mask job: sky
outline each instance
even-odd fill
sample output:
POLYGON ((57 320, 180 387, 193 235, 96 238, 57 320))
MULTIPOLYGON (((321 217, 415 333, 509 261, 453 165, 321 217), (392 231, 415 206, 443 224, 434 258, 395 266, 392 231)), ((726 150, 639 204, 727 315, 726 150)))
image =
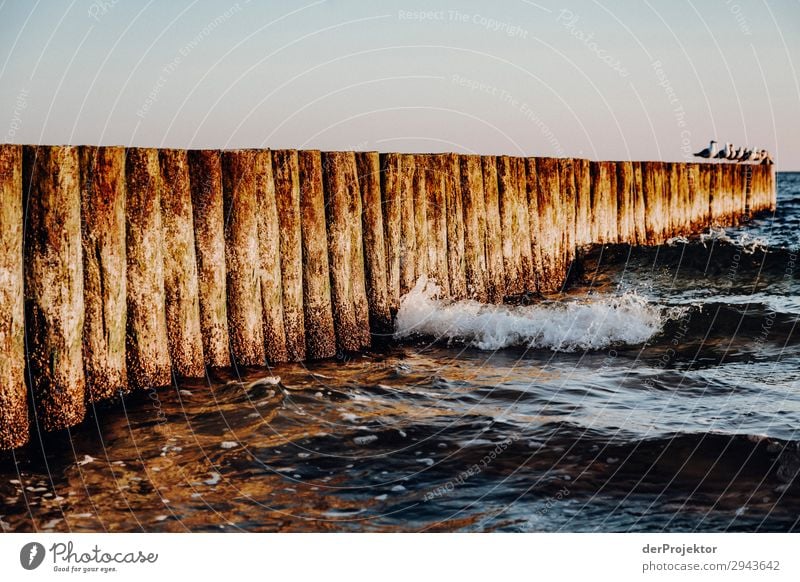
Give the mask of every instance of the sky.
POLYGON ((257 147, 418 152, 443 152, 680 161, 706 146, 710 139, 771 150, 780 170, 800 170, 800 0, 547 1, 353 0, 276 1, 0 0, 0 130, 3 142, 211 148, 257 147))

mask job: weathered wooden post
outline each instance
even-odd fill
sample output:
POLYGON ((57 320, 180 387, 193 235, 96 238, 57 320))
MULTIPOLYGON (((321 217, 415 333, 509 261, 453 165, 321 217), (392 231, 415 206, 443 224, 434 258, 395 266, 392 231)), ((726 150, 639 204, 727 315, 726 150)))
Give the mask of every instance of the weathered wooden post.
POLYGON ((632 162, 633 178, 634 204, 634 214, 635 218, 634 223, 636 237, 635 242, 639 245, 647 245, 646 214, 642 165, 640 162, 632 162))
POLYGON ((590 164, 589 160, 583 159, 574 159, 574 178, 576 187, 575 232, 575 242, 577 249, 593 242, 591 237, 592 211, 591 183, 590 164))
POLYGON ((332 311, 330 277, 323 183, 322 161, 320 152, 316 150, 299 152, 300 204, 302 239, 303 279, 303 297, 306 337, 306 351, 308 359, 321 359, 336 356, 336 341, 332 311))
POLYGON ((162 149, 159 154, 162 187, 161 196, 167 333, 173 368, 180 377, 202 377, 205 373, 199 306, 199 285, 198 281, 188 156, 186 150, 162 149))
POLYGON ((503 256, 503 242, 500 213, 497 168, 497 160, 495 156, 481 156, 482 167, 485 211, 485 247, 487 278, 487 299, 493 303, 501 303, 506 293, 503 256))
POLYGON ((161 181, 158 154, 158 150, 149 148, 128 148, 126 158, 126 214, 127 294, 127 365, 129 386, 138 389, 169 385, 171 381, 171 369, 166 326, 165 297, 163 261, 163 232, 161 212, 161 181))
POLYGON ((538 205, 538 172, 535 158, 525 158, 525 183, 521 195, 526 198, 530 233, 531 261, 531 272, 529 273, 528 286, 528 291, 539 291, 541 287, 541 275, 543 271, 543 257, 540 238, 543 226, 541 222, 541 212, 538 205))
POLYGON ((255 181, 258 210, 258 237, 260 266, 259 270, 262 311, 261 310, 265 356, 268 361, 274 363, 289 361, 284 323, 283 296, 283 287, 281 269, 280 236, 280 227, 277 207, 273 172, 272 153, 268 150, 257 150, 255 156, 255 181))
POLYGON ((240 365, 264 365, 266 359, 263 334, 261 288, 258 273, 260 263, 259 258, 258 208, 255 179, 255 150, 229 150, 222 153, 222 175, 225 217, 225 246, 227 281, 227 303, 228 325, 233 360, 240 365))
POLYGON ((465 248, 463 214, 463 201, 460 178, 460 162, 457 154, 448 153, 441 156, 442 170, 445 177, 445 198, 447 241, 448 267, 450 296, 455 299, 464 299, 467 295, 465 265, 465 248))
POLYGON ((461 164, 461 190, 463 198, 465 255, 465 268, 467 291, 467 296, 480 302, 486 302, 488 298, 486 287, 486 277, 487 273, 484 249, 485 245, 485 224, 486 214, 482 170, 480 157, 476 155, 461 155, 460 160, 461 164))
POLYGON ((350 152, 325 152, 323 156, 324 186, 327 215, 327 226, 333 311, 333 318, 335 323, 337 350, 342 353, 358 351, 370 345, 369 309, 367 305, 361 231, 361 197, 354 154, 350 152))
POLYGON ((23 156, 24 218, 25 322, 28 376, 37 413, 36 420, 42 430, 49 431, 65 428, 81 422, 85 413, 85 381, 82 352, 84 315, 83 306, 83 276, 80 207, 80 173, 78 149, 70 146, 25 146, 23 156))
POLYGON ((564 240, 565 216, 562 197, 558 167, 559 161, 555 158, 537 158, 535 162, 537 178, 537 205, 540 227, 538 239, 542 261, 542 267, 539 277, 539 289, 544 292, 550 292, 560 290, 566 270, 564 262, 564 240))
POLYGON ((415 155, 404 153, 401 159, 400 176, 400 188, 399 192, 400 200, 400 295, 403 296, 415 286, 417 274, 416 270, 417 262, 417 241, 414 205, 415 195, 414 191, 415 187, 416 165, 415 155))
POLYGON ((275 186, 276 204, 280 229, 280 247, 284 325, 288 359, 292 361, 303 361, 306 356, 305 323, 304 319, 303 294, 302 233, 301 235, 299 167, 297 150, 274 150, 272 154, 273 158, 273 174, 275 186))
POLYGON ((230 346, 228 330, 226 283, 225 231, 221 160, 220 152, 216 150, 195 150, 188 152, 189 175, 190 181, 196 257, 197 262, 200 323, 205 365, 211 368, 230 367, 230 346))
POLYGON ((356 152, 356 160, 363 212, 362 228, 363 234, 366 291, 369 308, 369 318, 372 334, 384 335, 392 332, 392 322, 389 304, 386 262, 386 251, 384 233, 383 210, 380 185, 381 175, 379 154, 375 152, 356 152))
POLYGON ((432 278, 445 296, 449 295, 446 210, 445 194, 446 184, 446 175, 442 170, 442 157, 434 154, 428 154, 423 156, 417 156, 417 167, 423 165, 426 177, 427 201, 426 205, 427 227, 428 261, 428 276, 432 278))
POLYGON ((94 403, 128 390, 126 358, 127 294, 126 224, 125 149, 121 147, 104 147, 84 146, 79 149, 81 176, 82 245, 84 283, 84 308, 83 353, 87 401, 94 403))
POLYGON ((520 276, 523 291, 535 291, 537 287, 533 257, 533 238, 530 223, 531 216, 529 210, 527 188, 527 174, 525 158, 517 157, 512 159, 516 166, 516 195, 515 204, 516 221, 519 226, 520 276))
POLYGON ((390 153, 381 156, 381 187, 384 211, 383 215, 385 237, 388 299, 392 315, 398 310, 400 299, 400 266, 401 244, 401 181, 403 157, 399 154, 390 153))
POLYGON ((415 240, 415 282, 420 277, 428 274, 428 236, 427 203, 428 199, 426 161, 426 155, 414 155, 414 165, 415 169, 413 183, 413 216, 415 240))
POLYGON ((619 242, 635 244, 636 240, 635 221, 635 199, 633 165, 631 162, 618 162, 616 165, 617 179, 617 202, 618 214, 617 227, 619 242))
POLYGON ((518 196, 519 180, 516 159, 508 156, 498 156, 497 161, 500 215, 503 245, 503 252, 506 293, 511 295, 520 294, 525 290, 525 282, 522 261, 522 237, 520 220, 518 196))
POLYGON ((22 147, 3 143, 0 147, 0 282, 0 381, 0 449, 9 449, 21 446, 28 440, 29 427, 27 397, 27 390, 25 382, 25 350, 23 242, 22 147))
MULTIPOLYGON (((575 257, 576 249, 576 226, 575 226, 577 207, 577 199, 574 169, 574 161, 570 158, 562 158, 558 160, 559 167, 563 222, 564 220, 563 257, 565 267, 563 277, 566 278, 567 273, 571 264, 575 257)), ((562 286, 565 281, 562 279, 562 286)))

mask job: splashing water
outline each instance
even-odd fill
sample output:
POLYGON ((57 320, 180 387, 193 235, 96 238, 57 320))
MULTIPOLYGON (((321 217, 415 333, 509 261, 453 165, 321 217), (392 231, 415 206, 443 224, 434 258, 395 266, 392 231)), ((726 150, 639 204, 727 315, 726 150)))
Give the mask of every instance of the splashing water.
POLYGON ((649 303, 644 298, 632 293, 615 296, 598 296, 583 300, 574 300, 526 306, 488 305, 471 300, 451 301, 439 299, 440 290, 436 284, 423 276, 408 294, 403 297, 396 320, 395 339, 420 336, 459 341, 484 350, 495 350, 515 346, 550 349, 554 351, 599 350, 617 344, 641 344, 660 332, 665 322, 679 314, 649 303))

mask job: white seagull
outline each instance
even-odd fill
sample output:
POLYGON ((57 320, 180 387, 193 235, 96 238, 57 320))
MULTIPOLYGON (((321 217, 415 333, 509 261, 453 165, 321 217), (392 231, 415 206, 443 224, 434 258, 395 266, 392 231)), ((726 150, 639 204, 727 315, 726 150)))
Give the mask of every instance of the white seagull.
POLYGON ((703 150, 699 152, 692 154, 696 157, 707 158, 714 158, 717 153, 717 143, 715 140, 711 140, 709 146, 703 150))
POLYGON ((726 143, 723 149, 722 149, 715 155, 715 159, 727 159, 730 155, 732 148, 732 144, 726 143))
POLYGON ((746 148, 743 153, 739 161, 741 162, 745 162, 751 159, 753 155, 754 151, 750 148, 746 148))

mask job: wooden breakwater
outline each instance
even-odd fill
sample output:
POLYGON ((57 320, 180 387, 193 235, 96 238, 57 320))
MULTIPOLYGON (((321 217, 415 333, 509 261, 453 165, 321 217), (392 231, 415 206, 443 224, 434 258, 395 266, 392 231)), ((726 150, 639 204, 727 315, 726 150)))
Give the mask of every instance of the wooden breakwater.
POLYGON ((201 377, 210 368, 328 358, 369 348, 375 338, 389 334, 400 300, 423 274, 436 281, 446 297, 494 302, 519 293, 558 291, 579 248, 593 244, 620 243, 654 245, 716 225, 734 225, 754 213, 775 209, 776 183, 771 165, 596 161, 502 156, 277 150, 191 151, 141 148, 1 145, 0 150, 0 448, 9 449, 26 443, 32 422, 48 432, 80 423, 88 405, 128 391, 170 385, 175 377, 201 377))

